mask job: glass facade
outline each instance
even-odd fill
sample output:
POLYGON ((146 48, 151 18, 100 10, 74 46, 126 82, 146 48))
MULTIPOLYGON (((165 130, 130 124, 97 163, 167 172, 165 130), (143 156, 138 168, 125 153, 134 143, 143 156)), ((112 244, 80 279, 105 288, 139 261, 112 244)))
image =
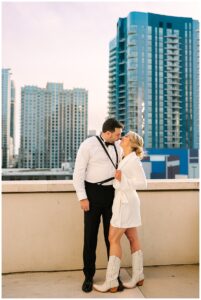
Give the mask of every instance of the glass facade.
POLYGON ((131 130, 136 131, 144 137, 145 145, 146 148, 199 148, 199 126, 195 126, 199 123, 199 22, 190 18, 176 17, 160 15, 149 13, 131 12, 127 18, 120 18, 117 24, 117 33, 116 37, 110 44, 109 95, 109 115, 118 118, 125 126, 125 132, 131 130))
POLYGON ((10 135, 13 139, 13 143, 14 141, 14 137, 15 139, 14 135, 15 121, 15 85, 13 80, 11 80, 11 110, 10 125, 10 135))
POLYGON ((63 89, 63 84, 55 83, 48 83, 46 89, 41 88, 34 86, 25 86, 21 91, 21 136, 20 159, 20 168, 61 168, 61 163, 67 161, 74 161, 80 144, 87 136, 88 124, 88 92, 84 89, 79 89, 67 90, 63 89))
POLYGON ((11 79, 11 74, 12 74, 10 69, 2 69, 2 155, 2 168, 7 168, 10 166, 12 158, 13 158, 14 150, 14 144, 13 146, 14 138, 14 131, 15 101, 15 90, 13 82, 11 79))

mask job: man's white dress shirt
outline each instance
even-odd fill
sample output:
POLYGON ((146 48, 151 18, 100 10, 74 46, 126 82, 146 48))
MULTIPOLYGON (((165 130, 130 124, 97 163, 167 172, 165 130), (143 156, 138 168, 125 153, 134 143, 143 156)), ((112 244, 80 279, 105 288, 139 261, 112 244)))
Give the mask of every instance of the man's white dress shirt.
MULTIPOLYGON (((88 138, 81 144, 77 154, 74 171, 73 178, 73 183, 79 200, 87 199, 85 188, 85 181, 92 183, 97 183, 115 176, 115 168, 97 138, 94 136, 89 138, 88 138)), ((110 145, 106 148, 115 166, 116 164, 116 154, 114 146, 110 145)), ((121 159, 122 151, 119 145, 119 140, 115 144, 117 150, 118 156, 118 163, 121 159)), ((102 185, 112 185, 113 181, 112 180, 102 185)))

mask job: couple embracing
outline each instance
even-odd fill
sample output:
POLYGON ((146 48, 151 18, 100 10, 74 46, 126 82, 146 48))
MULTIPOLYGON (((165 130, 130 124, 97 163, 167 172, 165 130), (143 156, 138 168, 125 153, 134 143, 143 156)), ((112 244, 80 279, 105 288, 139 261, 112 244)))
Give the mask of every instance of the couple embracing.
POLYGON ((142 285, 144 280, 143 267, 143 256, 138 237, 137 231, 137 227, 141 225, 140 205, 140 201, 136 190, 146 188, 146 178, 140 160, 143 156, 143 138, 136 133, 131 131, 121 138, 123 125, 114 118, 109 118, 103 123, 101 135, 88 138, 81 144, 77 154, 73 177, 73 181, 80 205, 84 213, 84 239, 83 260, 84 266, 83 270, 85 277, 82 287, 83 292, 90 292, 93 288, 100 292, 112 292, 121 291, 125 288, 133 288, 138 285, 142 285), (93 279, 95 271, 97 239, 101 216, 103 224, 104 235, 108 258, 108 262, 105 282, 101 285, 93 284, 93 279), (132 256, 132 278, 127 282, 122 283, 119 275, 122 252, 120 241, 124 233, 129 240, 132 256))

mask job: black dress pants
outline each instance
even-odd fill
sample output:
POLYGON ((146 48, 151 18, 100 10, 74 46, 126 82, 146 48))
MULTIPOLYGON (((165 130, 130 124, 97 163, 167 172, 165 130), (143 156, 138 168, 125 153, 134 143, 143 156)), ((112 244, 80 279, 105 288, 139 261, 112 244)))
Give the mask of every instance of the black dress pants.
POLYGON ((114 196, 114 189, 112 185, 108 186, 104 186, 87 182, 85 182, 86 193, 90 204, 90 210, 84 213, 84 239, 83 258, 84 266, 83 271, 86 277, 92 279, 95 273, 96 267, 95 268, 96 256, 96 252, 98 232, 101 218, 102 215, 105 242, 107 249, 107 254, 109 259, 109 242, 108 237, 110 224, 110 220, 112 216, 112 207, 114 196))

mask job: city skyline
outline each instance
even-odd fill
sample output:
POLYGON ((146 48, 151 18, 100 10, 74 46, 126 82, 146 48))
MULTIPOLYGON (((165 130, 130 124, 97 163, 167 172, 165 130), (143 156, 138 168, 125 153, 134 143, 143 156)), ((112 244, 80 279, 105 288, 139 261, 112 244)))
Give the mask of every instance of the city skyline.
POLYGON ((19 114, 20 100, 20 88, 26 85, 30 85, 45 86, 46 82, 52 82, 63 83, 67 89, 71 89, 75 87, 86 88, 89 92, 89 129, 101 130, 101 126, 108 112, 108 91, 109 49, 109 43, 115 36, 116 25, 119 17, 125 17, 132 11, 150 12, 173 16, 190 17, 194 19, 200 20, 199 2, 195 1, 176 2, 166 1, 161 4, 149 1, 145 2, 133 1, 131 2, 89 2, 37 3, 31 3, 3 2, 2 7, 2 64, 4 68, 10 68, 13 74, 12 79, 14 80, 16 87, 17 110, 18 114, 16 128, 17 128, 16 147, 19 148, 19 128, 20 118, 19 114))

